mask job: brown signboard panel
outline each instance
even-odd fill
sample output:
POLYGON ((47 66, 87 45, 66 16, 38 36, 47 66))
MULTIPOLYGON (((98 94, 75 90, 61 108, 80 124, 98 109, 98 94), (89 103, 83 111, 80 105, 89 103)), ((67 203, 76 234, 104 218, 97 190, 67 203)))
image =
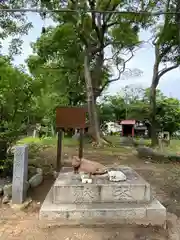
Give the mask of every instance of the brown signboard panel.
POLYGON ((56 127, 59 128, 85 128, 86 120, 86 115, 87 109, 84 107, 58 107, 56 110, 56 127))

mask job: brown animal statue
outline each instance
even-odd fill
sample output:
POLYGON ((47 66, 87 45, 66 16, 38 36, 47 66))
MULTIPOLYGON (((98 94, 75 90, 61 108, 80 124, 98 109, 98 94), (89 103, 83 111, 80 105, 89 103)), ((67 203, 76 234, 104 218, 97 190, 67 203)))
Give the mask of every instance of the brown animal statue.
POLYGON ((83 158, 81 159, 80 160, 77 156, 73 156, 72 161, 72 165, 74 170, 74 174, 75 173, 83 172, 92 175, 90 174, 95 175, 101 175, 107 173, 107 170, 105 166, 97 162, 88 160, 83 158))

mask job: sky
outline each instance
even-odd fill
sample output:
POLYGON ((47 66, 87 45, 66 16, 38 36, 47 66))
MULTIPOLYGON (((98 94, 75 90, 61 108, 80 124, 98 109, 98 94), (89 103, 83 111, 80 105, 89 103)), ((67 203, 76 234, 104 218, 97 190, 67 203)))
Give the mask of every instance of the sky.
MULTIPOLYGON (((142 76, 134 78, 122 80, 112 83, 108 89, 107 88, 106 94, 115 94, 121 91, 122 88, 126 86, 134 86, 149 87, 151 83, 152 76, 152 72, 154 60, 154 50, 151 44, 147 43, 138 50, 133 58, 127 65, 128 68, 138 68, 143 72, 142 76)), ((37 13, 29 13, 28 16, 29 21, 32 21, 33 27, 26 36, 23 36, 23 40, 24 42, 22 47, 23 51, 21 55, 15 57, 14 61, 15 65, 24 64, 24 60, 27 59, 28 55, 32 54, 32 50, 30 44, 31 42, 35 42, 38 37, 40 36, 43 24, 44 24, 40 17, 37 13)), ((180 99, 180 72, 179 68, 168 73, 163 77, 161 78, 160 82, 159 87, 166 96, 173 97, 180 99)), ((149 31, 144 31, 140 33, 140 40, 146 41, 150 39, 151 35, 149 31)), ((10 39, 6 39, 3 44, 3 53, 7 54, 8 50, 8 47, 10 39)), ((54 25, 54 24, 49 18, 45 22, 45 26, 54 25)), ((114 74, 116 77, 117 73, 114 69, 114 74)), ((109 54, 107 50, 106 55, 109 54)))

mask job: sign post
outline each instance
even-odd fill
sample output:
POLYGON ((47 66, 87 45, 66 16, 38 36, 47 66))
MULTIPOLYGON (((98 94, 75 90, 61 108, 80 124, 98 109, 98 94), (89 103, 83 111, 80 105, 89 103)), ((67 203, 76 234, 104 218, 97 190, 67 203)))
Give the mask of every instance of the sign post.
POLYGON ((86 108, 82 107, 58 107, 56 110, 56 128, 58 133, 57 150, 57 154, 56 171, 59 172, 60 172, 61 167, 62 153, 62 137, 63 133, 62 129, 66 129, 71 128, 76 129, 80 129, 79 149, 79 158, 81 159, 83 156, 83 136, 84 130, 86 123, 86 112, 87 112, 86 108))

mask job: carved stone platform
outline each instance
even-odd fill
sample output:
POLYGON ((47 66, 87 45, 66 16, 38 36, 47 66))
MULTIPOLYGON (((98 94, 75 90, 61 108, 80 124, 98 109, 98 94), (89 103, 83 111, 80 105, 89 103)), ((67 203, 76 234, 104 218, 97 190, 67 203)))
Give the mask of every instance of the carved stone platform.
POLYGON ((143 203, 149 202, 151 198, 150 189, 150 185, 145 181, 134 171, 131 168, 123 167, 120 170, 126 175, 127 179, 125 182, 110 182, 108 179, 108 175, 94 176, 92 184, 82 184, 81 180, 79 175, 75 175, 72 173, 60 173, 58 178, 55 183, 53 189, 53 202, 56 203, 99 203, 97 202, 111 203, 115 202, 116 203, 120 202, 124 203, 129 202, 139 202, 143 203))
POLYGON ((137 224, 148 225, 148 224, 161 226, 165 226, 166 220, 166 209, 162 206, 160 202, 152 198, 149 184, 145 181, 134 171, 131 168, 123 167, 119 169, 127 176, 127 180, 125 182, 115 183, 109 182, 107 176, 95 177, 94 176, 92 184, 82 184, 80 180, 80 176, 64 170, 59 175, 47 196, 42 206, 41 207, 39 217, 44 220, 55 221, 55 224, 61 225, 92 224, 137 224))

